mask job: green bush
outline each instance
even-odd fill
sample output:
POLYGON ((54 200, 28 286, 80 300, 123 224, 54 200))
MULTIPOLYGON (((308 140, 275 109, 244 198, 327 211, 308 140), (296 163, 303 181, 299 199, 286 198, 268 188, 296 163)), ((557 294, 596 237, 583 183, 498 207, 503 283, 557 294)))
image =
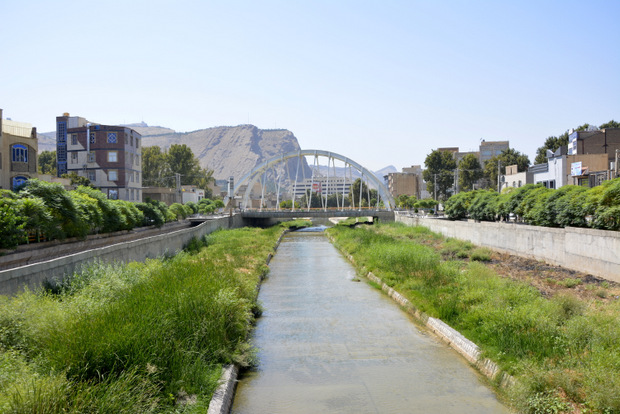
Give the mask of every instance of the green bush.
POLYGON ((556 200, 554 205, 555 215, 555 220, 558 226, 563 227, 571 226, 576 227, 586 227, 587 223, 585 216, 583 202, 584 193, 588 190, 586 188, 578 186, 565 186, 557 190, 561 196, 556 200))
POLYGON ((148 202, 139 203, 135 206, 143 213, 143 226, 152 226, 161 227, 165 224, 166 220, 166 216, 163 214, 161 209, 157 203, 151 200, 146 201, 148 202))
POLYGON ((18 244, 23 243, 26 239, 26 232, 23 230, 26 225, 27 217, 20 216, 16 206, 17 203, 13 200, 4 197, 0 197, 0 248, 15 248, 18 244))
POLYGON ((498 198, 498 193, 491 190, 474 190, 474 195, 469 208, 469 216, 473 219, 481 221, 495 221, 498 198))
POLYGON ((63 186, 57 183, 49 183, 35 179, 30 179, 20 188, 19 195, 22 198, 27 198, 33 196, 39 197, 44 200, 45 204, 50 210, 54 226, 49 227, 55 231, 50 238, 54 238, 63 239, 67 237, 80 236, 84 235, 83 231, 87 224, 83 223, 83 219, 80 215, 73 200, 63 186))
POLYGON ((175 216, 175 220, 184 219, 187 217, 187 211, 183 205, 179 203, 173 203, 168 208, 171 213, 175 216))
POLYGON ((468 214, 468 211, 476 193, 471 191, 469 192, 462 192, 455 195, 451 197, 446 201, 445 206, 445 213, 450 219, 455 220, 459 220, 467 218, 468 214))

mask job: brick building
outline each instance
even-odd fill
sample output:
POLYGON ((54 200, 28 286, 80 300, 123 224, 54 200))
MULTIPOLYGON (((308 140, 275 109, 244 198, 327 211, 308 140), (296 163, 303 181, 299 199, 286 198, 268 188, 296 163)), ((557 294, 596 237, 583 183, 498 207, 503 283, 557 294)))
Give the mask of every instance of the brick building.
POLYGON ((38 145, 36 129, 29 124, 15 121, 2 119, 2 109, 0 109, 0 189, 12 189, 31 178, 37 178, 37 159, 38 145))
POLYGON ((422 167, 418 165, 407 168, 403 168, 401 173, 390 173, 384 176, 385 183, 391 195, 396 198, 400 195, 414 196, 419 199, 422 198, 422 188, 423 184, 422 175, 422 167))
POLYGON ((595 154, 607 154, 610 163, 615 161, 616 150, 620 150, 620 128, 605 128, 607 129, 584 131, 575 131, 569 135, 568 155, 595 154))
POLYGON ((57 152, 57 171, 58 175, 74 173, 88 178, 91 182, 111 199, 119 199, 137 202, 142 201, 141 140, 141 135, 130 128, 119 126, 102 125, 89 122, 81 117, 72 117, 67 113, 56 118, 57 152))

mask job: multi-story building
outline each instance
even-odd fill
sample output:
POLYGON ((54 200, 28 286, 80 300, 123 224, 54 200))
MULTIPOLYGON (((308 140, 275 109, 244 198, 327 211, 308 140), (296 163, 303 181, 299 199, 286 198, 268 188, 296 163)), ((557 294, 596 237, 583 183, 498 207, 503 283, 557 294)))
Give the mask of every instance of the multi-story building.
POLYGON ((419 165, 415 165, 409 168, 403 168, 401 173, 390 173, 384 176, 384 180, 387 187, 392 196, 396 198, 401 195, 415 196, 416 198, 420 199, 422 195, 422 167, 419 165))
POLYGON ((453 154, 453 156, 457 163, 461 161, 466 155, 471 154, 475 155, 478 159, 482 167, 484 167, 484 163, 495 156, 501 155, 502 151, 509 149, 509 141, 490 141, 482 140, 479 147, 479 151, 476 152, 472 151, 461 152, 459 147, 450 147, 438 148, 439 151, 449 152, 453 154))
POLYGON ((24 182, 31 178, 37 178, 37 159, 38 145, 36 129, 31 124, 2 119, 2 109, 0 109, 0 189, 13 189, 24 182))
POLYGON ((575 131, 569 135, 568 155, 595 154, 607 154, 609 163, 615 162, 616 150, 620 150, 620 128, 607 128, 599 130, 598 129, 586 131, 575 131))
POLYGON ((102 125, 88 122, 85 118, 65 114, 56 118, 57 152, 57 171, 58 175, 74 173, 88 178, 94 186, 98 188, 111 199, 119 199, 138 202, 142 201, 141 135, 130 128, 119 126, 102 125))
POLYGON ((321 196, 336 194, 348 196, 352 185, 351 179, 347 177, 337 176, 331 176, 329 177, 320 175, 316 175, 312 178, 308 178, 293 185, 294 198, 301 198, 308 190, 323 195, 321 196))
POLYGON ((484 167, 486 161, 487 161, 495 156, 501 155, 502 151, 509 149, 509 141, 488 141, 482 140, 479 147, 479 158, 480 164, 484 167))

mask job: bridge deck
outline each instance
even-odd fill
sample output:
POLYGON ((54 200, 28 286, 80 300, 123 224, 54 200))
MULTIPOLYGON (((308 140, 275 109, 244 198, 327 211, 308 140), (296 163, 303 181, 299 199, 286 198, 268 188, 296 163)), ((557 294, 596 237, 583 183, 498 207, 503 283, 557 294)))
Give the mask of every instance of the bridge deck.
POLYGON ((246 210, 241 213, 242 217, 247 218, 272 218, 276 219, 281 218, 320 218, 343 217, 364 217, 371 216, 386 221, 394 221, 394 212, 385 210, 372 210, 368 209, 356 210, 345 210, 329 209, 325 210, 321 209, 312 209, 310 210, 298 210, 294 211, 286 210, 265 210, 261 211, 255 210, 246 210))

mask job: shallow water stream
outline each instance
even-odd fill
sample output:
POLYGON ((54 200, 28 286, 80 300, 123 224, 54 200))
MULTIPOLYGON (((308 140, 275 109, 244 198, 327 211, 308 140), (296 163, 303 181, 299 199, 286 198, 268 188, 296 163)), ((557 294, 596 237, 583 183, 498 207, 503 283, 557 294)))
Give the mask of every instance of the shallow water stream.
POLYGON ((411 318, 387 297, 364 282, 355 282, 355 271, 321 232, 295 232, 286 235, 270 265, 271 272, 261 287, 259 298, 265 308, 253 335, 255 345, 259 348, 260 363, 256 371, 246 373, 239 382, 232 410, 236 414, 255 413, 509 413, 492 392, 460 356, 414 323, 411 318))

